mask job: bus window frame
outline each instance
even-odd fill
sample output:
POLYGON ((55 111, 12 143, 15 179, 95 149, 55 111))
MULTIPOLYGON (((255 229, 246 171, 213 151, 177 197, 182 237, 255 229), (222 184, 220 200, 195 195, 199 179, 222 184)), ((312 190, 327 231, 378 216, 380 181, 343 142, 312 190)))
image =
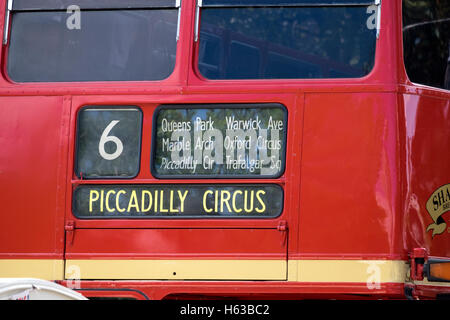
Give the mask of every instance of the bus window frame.
MULTIPOLYGON (((109 0, 100 0, 104 7, 97 5, 98 0, 94 5, 88 0, 81 0, 82 6, 78 5, 80 10, 93 11, 102 11, 121 10, 125 11, 142 10, 169 9, 177 9, 176 41, 175 60, 174 66, 170 74, 163 79, 157 80, 98 80, 76 81, 30 81, 22 82, 16 81, 9 76, 8 69, 10 42, 13 16, 13 12, 50 12, 54 11, 67 12, 68 7, 62 8, 61 1, 70 5, 71 0, 41 0, 48 4, 46 8, 28 8, 25 6, 14 9, 14 4, 21 0, 5 0, 6 4, 5 8, 0 8, 0 16, 3 12, 5 17, 3 27, 0 27, 3 31, 2 51, 0 60, 2 77, 8 85, 27 87, 44 87, 44 91, 49 86, 53 87, 57 86, 64 89, 78 87, 85 87, 94 88, 98 85, 101 89, 105 83, 127 87, 128 86, 139 86, 147 84, 159 84, 172 83, 178 77, 174 74, 179 72, 179 63, 180 51, 184 50, 179 40, 181 29, 182 12, 186 10, 182 3, 188 0, 158 0, 158 3, 171 1, 175 4, 171 6, 164 6, 157 4, 152 4, 144 0, 131 0, 137 3, 130 6, 123 6, 123 1, 119 0, 114 0, 112 6, 109 0), (54 7, 57 2, 61 7, 54 7), (143 1, 148 4, 142 5, 143 1)), ((26 4, 27 0, 23 0, 26 4)), ((2 85, 0 82, 0 89, 2 85)))
MULTIPOLYGON (((364 83, 371 78, 377 66, 379 46, 380 46, 380 35, 382 23, 382 14, 383 6, 381 0, 363 0, 353 3, 345 3, 337 4, 332 0, 325 0, 318 4, 311 5, 308 0, 292 0, 299 3, 292 5, 232 5, 216 6, 218 5, 205 6, 203 2, 208 0, 194 0, 196 3, 194 35, 194 40, 193 69, 194 73, 199 80, 204 83, 231 83, 242 82, 242 84, 247 84, 252 82, 271 83, 294 83, 296 84, 308 82, 314 83, 321 82, 327 82, 329 81, 338 83, 343 82, 353 82, 360 81, 364 83), (373 60, 373 65, 370 71, 365 75, 361 77, 356 77, 334 78, 329 77, 317 78, 274 78, 226 79, 211 79, 204 76, 199 67, 200 63, 199 59, 200 55, 201 13, 203 7, 208 8, 245 8, 254 7, 258 8, 269 7, 354 7, 371 6, 373 5, 377 6, 376 36, 375 41, 375 50, 373 60)), ((271 44, 267 50, 270 54, 270 48, 276 46, 271 44)), ((259 0, 253 0, 255 3, 259 0)), ((210 33, 208 36, 212 36, 210 33)))
MULTIPOLYGON (((172 93, 178 92, 178 87, 187 85, 193 88, 199 88, 213 84, 228 88, 232 88, 236 86, 245 86, 249 88, 264 86, 265 88, 282 86, 289 90, 296 88, 300 85, 303 90, 319 90, 330 85, 337 86, 345 90, 353 90, 347 85, 358 86, 363 90, 396 90, 400 78, 401 85, 405 83, 401 65, 393 69, 385 70, 387 61, 395 61, 396 65, 403 61, 398 59, 400 53, 397 40, 401 40, 401 32, 397 26, 399 22, 397 17, 401 15, 401 3, 383 2, 381 8, 384 14, 380 14, 379 24, 381 24, 379 41, 376 42, 375 61, 374 66, 369 74, 361 78, 309 79, 262 79, 240 80, 210 80, 203 78, 198 70, 197 58, 199 51, 198 41, 194 41, 195 37, 196 4, 196 0, 182 0, 180 8, 180 36, 177 46, 176 54, 177 58, 174 70, 170 77, 162 81, 109 81, 87 82, 45 82, 21 83, 15 82, 8 77, 5 63, 8 59, 8 46, 3 46, 0 61, 1 66, 0 89, 13 93, 23 92, 33 94, 54 95, 115 94, 155 94, 159 92, 172 93), (396 42, 392 48, 392 41, 396 42), (394 18, 395 23, 391 24, 394 18)), ((6 16, 6 6, 0 6, 0 15, 6 16)))

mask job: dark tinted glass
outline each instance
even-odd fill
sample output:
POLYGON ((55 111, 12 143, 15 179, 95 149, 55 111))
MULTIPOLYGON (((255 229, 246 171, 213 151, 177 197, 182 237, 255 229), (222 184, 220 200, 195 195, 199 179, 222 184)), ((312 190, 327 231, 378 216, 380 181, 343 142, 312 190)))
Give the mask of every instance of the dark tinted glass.
POLYGON ((417 1, 407 0, 403 2, 403 28, 404 50, 404 58, 406 70, 410 80, 416 83, 442 88, 450 89, 450 55, 449 51, 450 23, 450 1, 427 0, 417 1))
POLYGON ((283 6, 314 5, 356 5, 365 4, 367 5, 374 4, 375 0, 203 0, 203 7, 210 6, 283 6))
POLYGON ((271 178, 278 177, 284 172, 287 124, 287 115, 284 107, 279 104, 237 105, 218 105, 190 107, 181 105, 177 106, 170 105, 164 106, 155 113, 152 160, 152 173, 159 178, 179 178, 183 177, 210 178, 239 178, 271 178))
POLYGON ((200 46, 199 55, 199 69, 203 76, 210 79, 271 79, 294 78, 345 78, 362 77, 370 72, 374 64, 376 40, 376 9, 363 6, 350 7, 284 7, 262 8, 203 8, 201 12, 200 46))
POLYGON ((13 11, 47 10, 66 10, 69 6, 76 5, 82 9, 106 9, 113 8, 111 9, 130 8, 174 8, 176 5, 176 0, 126 0, 128 1, 120 0, 75 0, 14 0, 12 7, 13 11))
POLYGON ((173 70, 175 64, 177 17, 177 9, 156 9, 148 10, 80 11, 79 30, 71 25, 74 13, 56 11, 40 12, 17 12, 13 13, 8 65, 8 73, 12 80, 20 82, 89 81, 161 80, 167 78, 173 70))
POLYGON ((140 110, 134 107, 119 107, 110 109, 105 107, 88 107, 81 110, 78 115, 77 134, 77 146, 75 171, 78 177, 87 178, 128 178, 136 176, 139 170, 141 142, 141 134, 142 114, 140 110))

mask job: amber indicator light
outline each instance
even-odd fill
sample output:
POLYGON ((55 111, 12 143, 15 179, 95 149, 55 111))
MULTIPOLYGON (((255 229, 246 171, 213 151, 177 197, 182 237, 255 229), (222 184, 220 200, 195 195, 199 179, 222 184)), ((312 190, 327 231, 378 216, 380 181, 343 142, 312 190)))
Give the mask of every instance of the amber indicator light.
POLYGON ((437 262, 433 263, 433 262, 429 264, 428 280, 431 281, 443 281, 450 282, 450 261, 445 261, 447 262, 437 262))

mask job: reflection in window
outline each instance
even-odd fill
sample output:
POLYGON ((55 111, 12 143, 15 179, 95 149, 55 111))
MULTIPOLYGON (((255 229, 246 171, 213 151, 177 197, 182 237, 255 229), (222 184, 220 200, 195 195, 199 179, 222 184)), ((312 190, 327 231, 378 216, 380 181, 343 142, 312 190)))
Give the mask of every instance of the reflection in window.
POLYGON ((403 23, 404 57, 405 65, 408 76, 411 81, 417 83, 440 88, 450 89, 450 45, 449 41, 450 35, 450 1, 426 0, 418 1, 406 0, 403 3, 403 23))
POLYGON ((201 63, 200 67, 203 71, 204 75, 208 78, 214 78, 218 76, 218 67, 220 63, 220 52, 221 50, 220 45, 221 45, 219 37, 214 36, 207 34, 202 34, 202 38, 206 41, 203 41, 200 47, 200 55, 205 57, 201 63))
POLYGON ((259 72, 260 58, 260 54, 258 48, 239 41, 232 41, 230 45, 230 59, 233 63, 228 66, 227 71, 227 78, 238 79, 246 79, 259 72))
POLYGON ((161 80, 167 78, 173 70, 175 63, 177 16, 177 9, 155 9, 151 10, 137 10, 81 11, 80 29, 69 29, 66 24, 68 14, 64 11, 13 12, 8 64, 8 74, 14 81, 21 82, 70 81, 114 81, 137 80, 161 80))
POLYGON ((289 78, 316 78, 320 77, 321 73, 319 66, 303 61, 299 59, 295 59, 285 55, 281 55, 276 53, 270 52, 268 55, 268 61, 266 70, 266 74, 268 78, 280 78, 284 77, 289 78))
POLYGON ((374 64, 376 40, 376 29, 369 23, 373 17, 373 13, 367 6, 345 7, 295 7, 201 8, 200 48, 209 46, 213 36, 217 50, 213 51, 199 50, 199 69, 202 75, 210 79, 258 79, 331 78, 362 77, 370 72, 374 64), (216 72, 210 73, 211 66, 206 67, 204 62, 213 60, 211 54, 215 54, 216 72), (219 39, 221 45, 216 45, 219 39))

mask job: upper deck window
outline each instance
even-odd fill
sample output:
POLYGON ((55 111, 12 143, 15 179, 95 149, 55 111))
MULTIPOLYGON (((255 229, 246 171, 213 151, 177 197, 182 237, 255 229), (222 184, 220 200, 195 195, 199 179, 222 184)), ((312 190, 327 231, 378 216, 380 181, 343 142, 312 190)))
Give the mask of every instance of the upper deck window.
POLYGON ((350 0, 329 0, 325 1, 309 0, 286 0, 282 1, 266 0, 202 0, 201 7, 198 68, 201 74, 208 79, 300 79, 335 78, 356 78, 365 76, 372 70, 375 58, 379 6, 375 5, 375 1, 350 0))
POLYGON ((404 58, 406 70, 410 80, 413 82, 444 89, 450 90, 450 1, 444 1, 432 0, 414 1, 405 0, 403 3, 403 28, 404 58))
POLYGON ((7 69, 9 77, 17 82, 108 81, 128 81, 163 80, 171 74, 175 64, 178 12, 176 0, 99 0, 95 1, 81 0, 76 1, 62 0, 14 0, 11 12, 11 29, 7 69))

